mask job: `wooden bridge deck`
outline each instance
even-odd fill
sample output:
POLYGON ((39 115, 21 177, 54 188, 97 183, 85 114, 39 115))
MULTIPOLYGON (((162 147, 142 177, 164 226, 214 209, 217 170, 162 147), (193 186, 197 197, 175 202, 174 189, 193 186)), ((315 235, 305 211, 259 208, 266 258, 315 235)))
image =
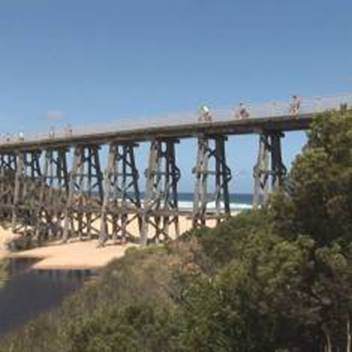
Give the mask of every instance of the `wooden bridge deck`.
POLYGON ((0 144, 0 152, 7 152, 17 150, 32 150, 46 148, 53 148, 83 144, 104 144, 112 141, 121 142, 141 142, 155 139, 172 138, 190 138, 201 134, 210 135, 236 135, 260 133, 264 131, 268 131, 272 132, 279 131, 285 132, 292 131, 307 130, 312 120, 314 113, 300 115, 296 117, 286 115, 282 116, 242 119, 244 120, 229 119, 222 121, 185 123, 148 127, 101 132, 94 132, 70 135, 65 137, 60 136, 53 138, 28 139, 12 141, 0 144))

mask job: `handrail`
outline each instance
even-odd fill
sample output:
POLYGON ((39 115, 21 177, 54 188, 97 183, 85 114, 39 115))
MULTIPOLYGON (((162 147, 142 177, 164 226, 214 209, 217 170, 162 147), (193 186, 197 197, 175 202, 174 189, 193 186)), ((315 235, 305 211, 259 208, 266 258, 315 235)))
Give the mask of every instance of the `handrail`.
MULTIPOLYGON (((0 137, 0 145, 12 144, 15 142, 26 141, 26 143, 37 142, 41 140, 46 140, 50 137, 53 140, 68 137, 77 137, 97 134, 112 131, 131 131, 145 128, 156 127, 168 127, 201 123, 199 122, 200 112, 185 112, 168 114, 158 118, 149 119, 120 119, 114 122, 110 123, 81 127, 65 128, 58 128, 51 132, 51 137, 49 132, 44 132, 26 135, 12 136, 4 135, 0 137)), ((248 114, 248 119, 261 118, 272 118, 292 115, 290 109, 292 102, 288 101, 286 102, 267 102, 260 104, 254 104, 248 103, 240 107, 240 105, 234 108, 226 109, 216 109, 208 111, 212 122, 225 122, 240 118, 239 112, 244 106, 248 114)), ((333 96, 321 97, 299 97, 299 110, 296 116, 320 113, 331 110, 338 109, 344 104, 352 107, 352 93, 333 96)))

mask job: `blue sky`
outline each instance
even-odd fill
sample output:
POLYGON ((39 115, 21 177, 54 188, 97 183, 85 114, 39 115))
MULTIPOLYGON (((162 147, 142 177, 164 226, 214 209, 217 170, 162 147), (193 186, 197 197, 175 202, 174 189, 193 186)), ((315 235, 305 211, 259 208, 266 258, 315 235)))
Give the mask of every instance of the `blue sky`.
MULTIPOLYGON (((117 121, 121 117, 151 116, 176 111, 194 111, 203 103, 216 107, 230 107, 241 101, 287 100, 290 95, 331 95, 352 90, 351 42, 352 36, 352 2, 345 0, 301 0, 293 1, 271 0, 262 1, 234 0, 160 0, 136 1, 102 0, 98 1, 82 0, 1 0, 0 5, 0 115, 2 132, 46 130, 50 123, 47 118, 49 112, 57 111, 62 113, 65 122, 80 125, 117 121)), ((252 184, 251 175, 256 152, 257 140, 254 136, 231 138, 228 144, 230 166, 241 174, 233 180, 232 191, 241 192, 251 191, 252 184)), ((190 172, 195 160, 195 150, 193 141, 187 141, 179 146, 180 163, 183 173, 182 190, 191 190, 194 184, 190 172)), ((301 147, 305 137, 301 132, 287 135, 284 146, 285 161, 289 164, 301 147)), ((147 147, 142 145, 139 157, 141 169, 145 167, 147 147)))

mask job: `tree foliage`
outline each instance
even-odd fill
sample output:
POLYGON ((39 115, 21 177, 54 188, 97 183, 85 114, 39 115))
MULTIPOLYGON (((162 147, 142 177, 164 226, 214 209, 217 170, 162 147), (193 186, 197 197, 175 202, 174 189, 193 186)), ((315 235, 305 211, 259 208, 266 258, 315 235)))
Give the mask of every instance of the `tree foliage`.
POLYGON ((274 223, 281 235, 286 234, 294 237, 302 233, 308 234, 320 245, 328 245, 338 240, 348 246, 352 238, 352 111, 344 112, 331 112, 317 117, 312 126, 307 145, 303 153, 297 157, 289 177, 288 189, 286 194, 279 194, 274 197, 273 206, 274 223))

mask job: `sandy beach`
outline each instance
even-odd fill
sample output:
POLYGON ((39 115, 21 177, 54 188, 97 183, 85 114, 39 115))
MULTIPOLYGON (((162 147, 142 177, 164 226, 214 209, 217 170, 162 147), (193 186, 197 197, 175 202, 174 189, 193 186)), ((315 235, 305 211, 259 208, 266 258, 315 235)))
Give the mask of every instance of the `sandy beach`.
POLYGON ((3 228, 5 227, 0 226, 0 259, 2 259, 10 254, 9 250, 7 248, 7 243, 11 241, 16 236, 8 229, 3 228))
MULTIPOLYGON (((89 240, 81 241, 77 239, 72 239, 67 243, 63 243, 59 241, 54 242, 49 245, 22 251, 14 252, 10 252, 6 247, 6 243, 10 241, 16 236, 8 229, 0 228, 0 259, 8 257, 37 258, 40 260, 34 264, 33 268, 40 270, 44 270, 55 269, 59 270, 80 269, 95 269, 103 267, 108 264, 111 260, 122 257, 125 253, 127 249, 138 245, 132 243, 124 244, 115 244, 109 240, 104 247, 98 249, 98 240, 89 240)), ((182 215, 179 219, 180 233, 183 233, 191 228, 191 220, 182 215)), ((129 231, 137 237, 139 234, 137 220, 129 225, 129 231)), ((209 220, 207 224, 210 227, 215 226, 215 221, 209 220)), ((171 236, 174 236, 174 232, 171 227, 171 236)), ((96 227, 100 226, 97 222, 96 227)))
POLYGON ((123 256, 126 250, 137 245, 129 244, 120 245, 108 243, 102 248, 98 248, 98 240, 83 241, 75 240, 75 241, 63 244, 59 242, 53 243, 51 245, 8 254, 8 256, 16 258, 40 258, 40 260, 33 265, 33 269, 44 270, 55 270, 92 269, 97 269, 106 265, 112 260, 123 256))

